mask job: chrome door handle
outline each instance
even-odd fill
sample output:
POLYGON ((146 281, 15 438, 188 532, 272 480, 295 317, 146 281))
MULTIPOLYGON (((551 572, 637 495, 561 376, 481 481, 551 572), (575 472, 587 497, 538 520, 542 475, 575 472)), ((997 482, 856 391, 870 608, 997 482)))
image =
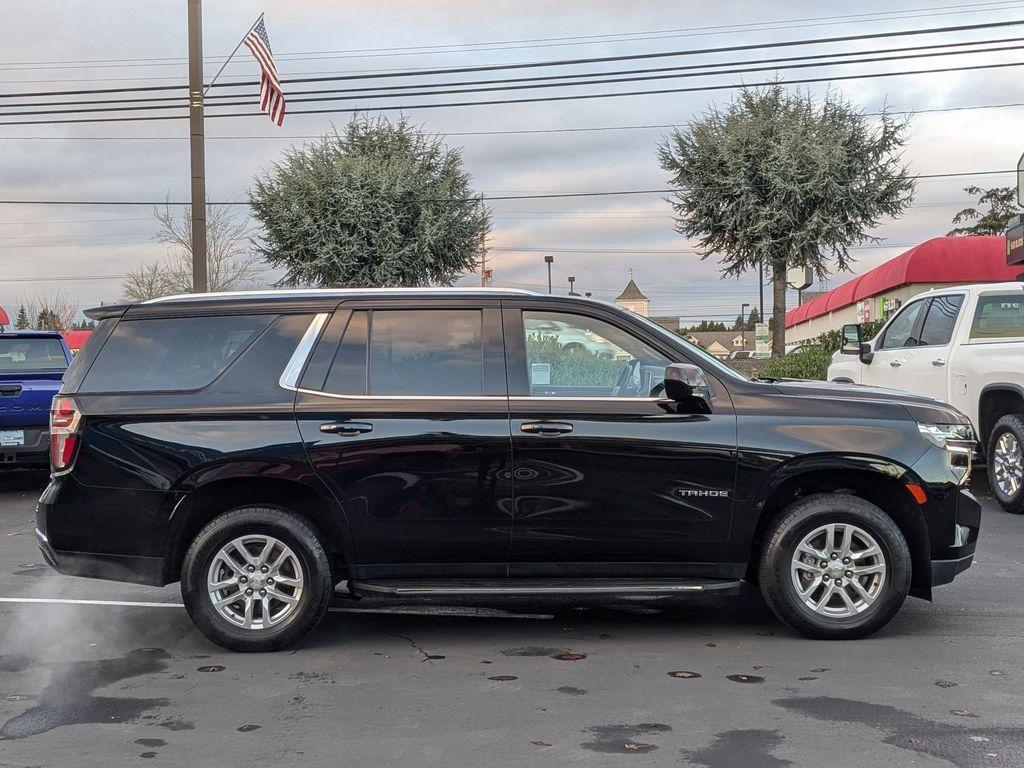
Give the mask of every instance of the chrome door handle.
POLYGON ((936 358, 931 361, 933 366, 938 366, 936 367, 944 366, 947 361, 942 358, 936 358))
POLYGON ((343 436, 356 436, 360 434, 368 433, 373 430, 373 425, 368 423, 348 422, 332 422, 319 425, 321 433, 336 434, 343 436))
POLYGON ((531 434, 552 435, 569 433, 573 431, 573 425, 568 423, 558 422, 528 422, 522 424, 520 428, 522 432, 531 434))
POLYGON ((901 367, 902 363, 900 360, 893 360, 889 362, 890 366, 896 368, 901 367))

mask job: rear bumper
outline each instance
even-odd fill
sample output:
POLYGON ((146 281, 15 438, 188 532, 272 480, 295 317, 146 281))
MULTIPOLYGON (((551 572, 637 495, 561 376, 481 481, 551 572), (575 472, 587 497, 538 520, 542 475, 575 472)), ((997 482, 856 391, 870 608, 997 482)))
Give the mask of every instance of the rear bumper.
POLYGON ((111 555, 90 553, 59 551, 52 548, 45 535, 37 528, 35 532, 42 555, 46 563, 59 573, 66 575, 134 583, 153 586, 163 586, 163 558, 111 555))
POLYGON ((38 468, 49 468, 49 430, 44 427, 25 427, 17 429, 24 429, 25 444, 17 446, 0 446, 0 471, 11 469, 38 468))

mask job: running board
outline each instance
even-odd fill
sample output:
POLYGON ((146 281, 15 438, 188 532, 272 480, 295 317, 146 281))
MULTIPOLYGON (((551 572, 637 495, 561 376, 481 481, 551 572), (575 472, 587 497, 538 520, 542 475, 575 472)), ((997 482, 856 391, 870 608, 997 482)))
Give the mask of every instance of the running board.
POLYGON ((713 591, 719 594, 739 592, 740 580, 620 579, 509 579, 496 578, 492 579, 417 579, 387 580, 355 580, 350 583, 352 593, 385 594, 399 596, 477 596, 500 595, 574 595, 693 594, 713 591))

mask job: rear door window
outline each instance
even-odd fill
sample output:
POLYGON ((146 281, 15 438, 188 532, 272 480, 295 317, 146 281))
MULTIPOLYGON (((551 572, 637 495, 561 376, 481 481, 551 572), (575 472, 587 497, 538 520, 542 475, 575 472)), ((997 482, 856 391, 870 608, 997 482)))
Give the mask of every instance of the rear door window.
POLYGON ((1011 293, 989 294, 979 297, 970 333, 970 339, 977 340, 1020 338, 1024 337, 1024 293, 1011 293))
POLYGON ((223 372, 253 340, 269 326, 276 316, 270 315, 231 315, 227 316, 122 320, 113 330, 86 376, 80 392, 139 392, 196 390, 207 386, 223 372))
POLYGON ((69 365, 60 339, 21 336, 23 337, 0 338, 0 372, 11 372, 16 373, 36 371, 64 370, 69 365))
POLYGON ((921 333, 921 346, 945 346, 950 343, 963 300, 963 296, 959 295, 937 297, 931 300, 921 333))

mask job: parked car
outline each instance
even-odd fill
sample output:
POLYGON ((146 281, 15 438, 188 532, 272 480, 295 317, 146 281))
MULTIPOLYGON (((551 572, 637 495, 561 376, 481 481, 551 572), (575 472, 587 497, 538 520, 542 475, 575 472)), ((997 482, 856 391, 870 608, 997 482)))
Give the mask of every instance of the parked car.
POLYGON ((753 359, 756 357, 756 353, 751 350, 738 350, 730 353, 728 357, 729 360, 744 360, 753 359))
POLYGON ((994 494, 1005 510, 1024 515, 1024 463, 1021 456, 1024 443, 1024 283, 1016 282, 957 286, 922 293, 908 301, 870 341, 861 341, 859 325, 844 326, 845 346, 834 355, 827 376, 830 381, 859 383, 905 390, 951 403, 969 417, 979 437, 979 445, 987 460, 988 477, 994 494))
POLYGON ((49 461, 49 432, 48 425, 51 402, 61 385, 61 378, 71 359, 71 354, 58 332, 23 330, 0 331, 0 469, 47 468, 49 461))
POLYGON ((201 632, 228 649, 258 651, 286 648, 317 625, 341 584, 353 595, 691 594, 736 592, 744 579, 759 586, 771 609, 789 626, 813 638, 861 638, 889 622, 909 593, 923 598, 970 566, 980 527, 980 506, 967 488, 972 429, 963 414, 930 398, 839 384, 752 381, 644 317, 599 302, 498 289, 290 291, 187 296, 89 310, 99 325, 71 366, 53 406, 52 479, 37 505, 37 535, 46 561, 61 573, 157 585, 179 581, 187 611, 201 632), (559 322, 610 341, 629 359, 601 361, 604 381, 589 383, 586 396, 527 363, 535 337, 524 330, 542 322, 559 322))

